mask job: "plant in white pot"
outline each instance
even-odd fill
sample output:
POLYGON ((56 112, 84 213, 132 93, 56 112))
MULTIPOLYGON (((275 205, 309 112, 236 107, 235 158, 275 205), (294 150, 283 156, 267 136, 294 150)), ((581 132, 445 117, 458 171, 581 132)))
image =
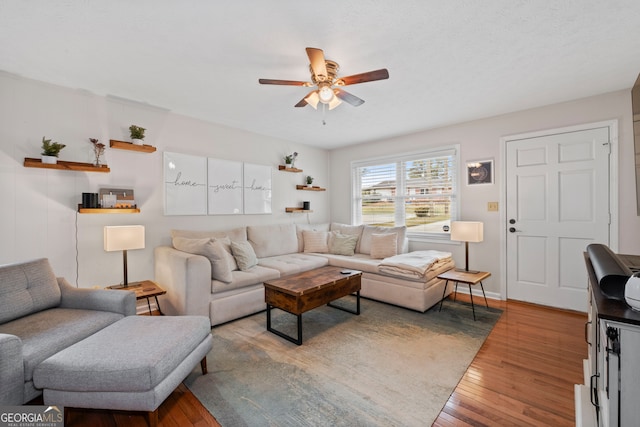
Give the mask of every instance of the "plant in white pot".
POLYGON ((42 143, 42 147, 41 160, 43 164, 57 164, 57 159, 60 152, 66 145, 55 142, 51 142, 51 139, 46 139, 43 136, 42 143))
POLYGON ((313 183, 314 179, 312 176, 308 176, 307 175, 306 180, 307 187, 311 188, 313 183))
POLYGON ((146 129, 135 125, 131 125, 129 128, 131 140, 134 145, 143 145, 143 141, 145 136, 144 134, 146 129))

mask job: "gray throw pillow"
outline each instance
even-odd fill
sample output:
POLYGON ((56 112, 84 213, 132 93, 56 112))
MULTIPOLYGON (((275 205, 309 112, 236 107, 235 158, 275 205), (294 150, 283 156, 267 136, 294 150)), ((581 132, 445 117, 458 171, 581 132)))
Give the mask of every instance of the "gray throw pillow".
POLYGON ((339 255, 353 256, 354 255, 359 236, 357 235, 353 235, 343 234, 338 231, 331 231, 329 239, 329 253, 339 255))
POLYGON ((181 237, 175 237, 173 240, 173 246, 177 249, 184 252, 205 256, 211 262, 212 279, 224 282, 229 283, 233 280, 230 266, 225 249, 222 243, 216 239, 207 238, 199 239, 192 239, 181 237))
POLYGON ((235 241, 231 241, 231 247, 233 255, 236 260, 238 266, 241 271, 246 271, 257 265, 258 261, 254 249, 248 241, 237 242, 235 241))

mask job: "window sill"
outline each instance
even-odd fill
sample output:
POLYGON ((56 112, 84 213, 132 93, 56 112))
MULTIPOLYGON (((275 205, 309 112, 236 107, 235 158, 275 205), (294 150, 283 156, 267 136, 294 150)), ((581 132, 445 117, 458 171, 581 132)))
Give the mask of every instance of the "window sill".
POLYGON ((431 243, 444 244, 452 244, 457 245, 461 243, 459 242, 450 240, 450 233, 412 233, 408 232, 407 235, 409 242, 431 243))

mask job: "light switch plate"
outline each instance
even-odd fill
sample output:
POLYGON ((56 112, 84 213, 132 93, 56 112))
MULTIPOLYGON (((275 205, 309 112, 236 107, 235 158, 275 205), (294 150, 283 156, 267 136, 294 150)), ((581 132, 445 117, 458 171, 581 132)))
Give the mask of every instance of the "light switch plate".
POLYGON ((488 211, 498 211, 498 202, 488 202, 488 211))

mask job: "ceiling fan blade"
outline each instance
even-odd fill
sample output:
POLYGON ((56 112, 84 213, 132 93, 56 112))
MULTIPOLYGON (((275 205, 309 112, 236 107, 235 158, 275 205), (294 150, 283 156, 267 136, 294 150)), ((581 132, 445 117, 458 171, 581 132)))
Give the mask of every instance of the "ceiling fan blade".
POLYGON ((364 102, 364 100, 341 89, 337 88, 334 91, 335 95, 342 100, 356 107, 362 105, 364 102))
POLYGON ((342 85, 349 85, 379 80, 387 79, 389 78, 389 74, 387 69, 381 69, 349 76, 340 78, 335 84, 342 85))
POLYGON ((310 64, 317 81, 321 82, 327 80, 328 76, 324 54, 322 50, 317 48, 311 48, 307 47, 306 51, 310 61, 310 64))
POLYGON ((309 86, 309 82, 295 81, 288 80, 266 79, 259 79, 259 83, 262 84, 282 85, 301 86, 309 86))

